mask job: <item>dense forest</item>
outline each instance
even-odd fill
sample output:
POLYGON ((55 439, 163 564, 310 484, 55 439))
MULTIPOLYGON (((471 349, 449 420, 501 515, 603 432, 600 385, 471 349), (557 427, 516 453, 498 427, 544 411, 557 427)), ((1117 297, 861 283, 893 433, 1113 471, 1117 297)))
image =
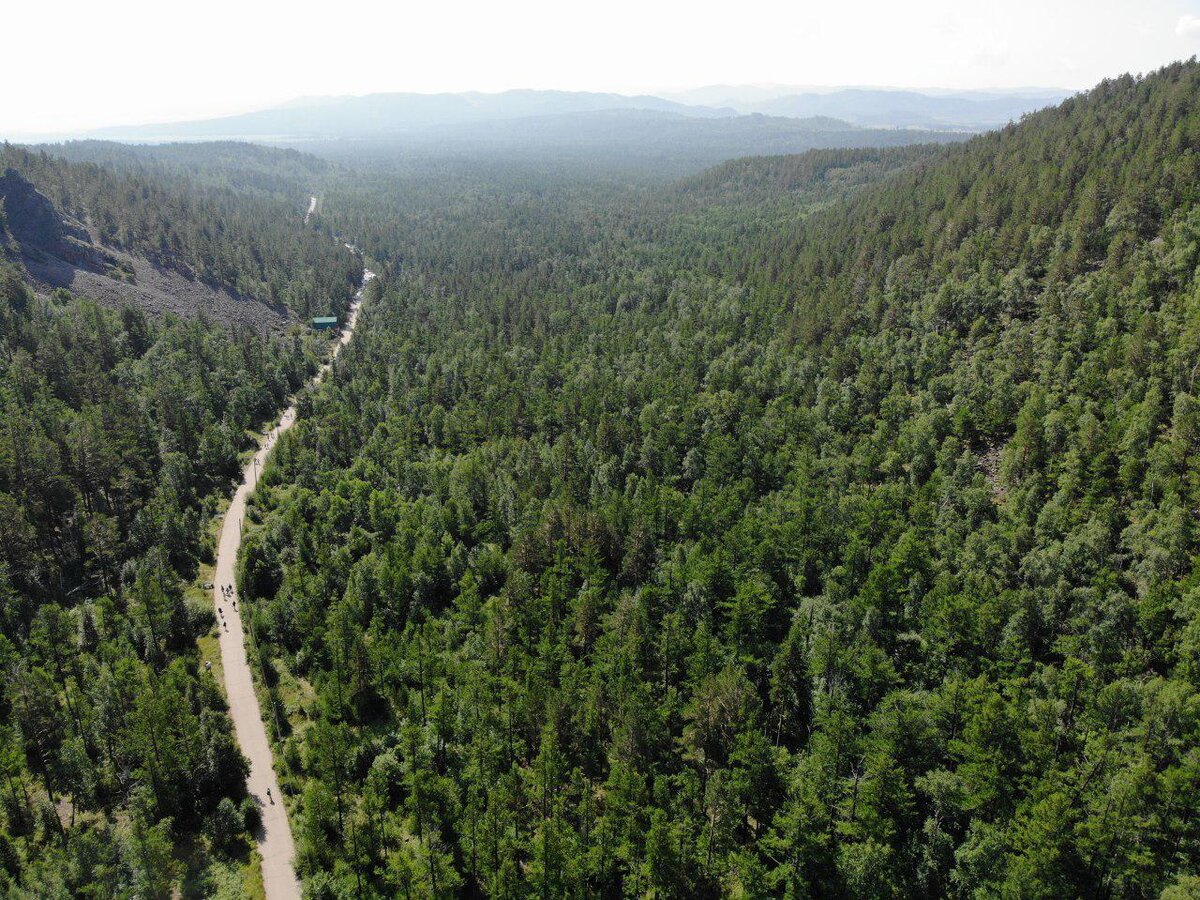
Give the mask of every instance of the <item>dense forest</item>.
MULTIPOLYGON (((216 517, 242 467, 242 454, 254 445, 253 431, 271 420, 316 369, 322 346, 298 329, 270 334, 228 322, 148 316, 140 307, 110 308, 64 290, 35 294, 0 209, 0 659, 0 896, 19 898, 117 897, 238 896, 255 881, 250 839, 259 811, 245 791, 246 762, 235 744, 217 669, 201 665, 214 659, 214 612, 198 576, 212 558, 216 517)), ((104 169, 6 147, 0 159, 102 231, 112 226, 115 242, 150 253, 157 225, 173 228, 178 240, 168 265, 192 265, 213 248, 225 248, 208 275, 223 286, 265 292, 270 279, 301 310, 312 290, 338 290, 359 261, 327 233, 302 227, 303 203, 289 221, 266 227, 268 185, 228 184, 219 200, 187 185, 163 165, 104 169), (231 254, 221 235, 246 235, 255 260, 231 254), (285 225, 303 236, 286 239, 285 225)), ((228 157, 231 169, 256 155, 238 151, 228 157)), ((205 177, 221 172, 216 153, 205 177)))
POLYGON ((1008 128, 953 147, 741 161, 674 186, 572 176, 516 162, 373 170, 360 189, 333 181, 323 214, 388 264, 359 334, 274 455, 248 522, 239 578, 251 611, 308 896, 1181 897, 1200 891, 1200 589, 1198 578, 1200 299, 1200 66, 1193 62, 1113 81, 1008 128))

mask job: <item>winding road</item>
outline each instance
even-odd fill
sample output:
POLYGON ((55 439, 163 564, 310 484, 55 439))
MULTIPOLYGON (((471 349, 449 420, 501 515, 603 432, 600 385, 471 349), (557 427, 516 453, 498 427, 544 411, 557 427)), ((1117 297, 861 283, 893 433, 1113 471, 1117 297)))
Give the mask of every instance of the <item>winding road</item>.
MULTIPOLYGON (((227 697, 238 743, 250 764, 247 786, 250 793, 262 806, 262 831, 256 835, 266 896, 270 900, 299 900, 302 891, 293 866, 294 844, 273 763, 272 754, 251 674, 241 617, 241 607, 236 605, 235 569, 247 499, 253 490, 266 459, 281 434, 291 427, 296 419, 296 405, 294 401, 283 413, 277 426, 268 433, 246 469, 222 522, 215 568, 213 593, 218 616, 220 647, 227 697), (223 595, 222 586, 229 586, 233 596, 223 595)), ((351 339, 366 285, 375 275, 364 268, 362 284, 351 305, 345 326, 329 360, 324 363, 309 385, 319 384, 332 365, 339 351, 351 339)))

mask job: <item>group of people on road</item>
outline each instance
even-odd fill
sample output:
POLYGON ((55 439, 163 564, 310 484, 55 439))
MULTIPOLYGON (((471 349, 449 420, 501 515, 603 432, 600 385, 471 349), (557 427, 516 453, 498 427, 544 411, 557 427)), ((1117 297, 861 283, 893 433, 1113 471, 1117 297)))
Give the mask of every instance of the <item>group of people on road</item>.
MULTIPOLYGON (((234 593, 234 588, 230 585, 220 585, 221 597, 229 601, 234 609, 238 609, 234 593)), ((227 631, 229 630, 227 621, 225 620, 224 611, 218 601, 217 610, 223 628, 227 631)))
MULTIPOLYGON (((234 590, 232 585, 220 585, 221 598, 231 603, 233 609, 237 610, 237 604, 234 590)), ((222 626, 227 631, 229 630, 222 606, 218 602, 216 606, 217 610, 222 626)), ((275 802, 270 787, 266 789, 267 799, 273 806, 275 802)), ((212 668, 211 661, 205 661, 205 670, 211 674, 212 668)))
MULTIPOLYGON (((229 601, 234 609, 238 609, 232 585, 220 585, 221 597, 229 601)), ((221 624, 225 631, 229 630, 228 623, 225 618, 224 610, 218 601, 216 608, 221 624)), ((205 669, 211 673, 211 662, 205 661, 205 669)))

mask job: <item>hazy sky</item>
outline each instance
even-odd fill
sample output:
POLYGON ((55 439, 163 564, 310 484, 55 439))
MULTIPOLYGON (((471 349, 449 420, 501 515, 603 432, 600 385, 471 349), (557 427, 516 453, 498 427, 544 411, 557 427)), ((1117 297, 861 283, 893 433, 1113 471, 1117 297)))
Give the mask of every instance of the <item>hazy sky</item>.
POLYGON ((850 84, 970 88, 1018 86, 1085 88, 1107 75, 1145 71, 1200 51, 1200 0, 789 0, 668 0, 608 0, 602 3, 565 0, 438 0, 371 2, 352 0, 61 0, 9 4, 4 11, 6 76, 0 103, 0 135, 71 130, 106 124, 131 124, 241 112, 304 95, 408 91, 501 90, 520 87, 650 92, 720 83, 850 84))

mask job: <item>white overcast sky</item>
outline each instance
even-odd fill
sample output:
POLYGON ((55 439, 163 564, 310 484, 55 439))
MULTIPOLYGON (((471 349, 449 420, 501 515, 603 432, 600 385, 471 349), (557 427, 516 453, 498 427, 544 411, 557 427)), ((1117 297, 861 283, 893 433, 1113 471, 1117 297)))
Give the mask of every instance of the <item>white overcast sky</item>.
POLYGON ((600 3, 571 0, 393 0, 389 2, 284 0, 46 0, 5 5, 5 78, 0 93, 0 137, 202 117, 245 111, 307 95, 408 91, 502 90, 519 87, 651 92, 721 83, 766 83, 967 88, 1030 86, 1084 88, 1109 75, 1146 71, 1200 51, 1200 0, 668 0, 610 0, 600 3))

